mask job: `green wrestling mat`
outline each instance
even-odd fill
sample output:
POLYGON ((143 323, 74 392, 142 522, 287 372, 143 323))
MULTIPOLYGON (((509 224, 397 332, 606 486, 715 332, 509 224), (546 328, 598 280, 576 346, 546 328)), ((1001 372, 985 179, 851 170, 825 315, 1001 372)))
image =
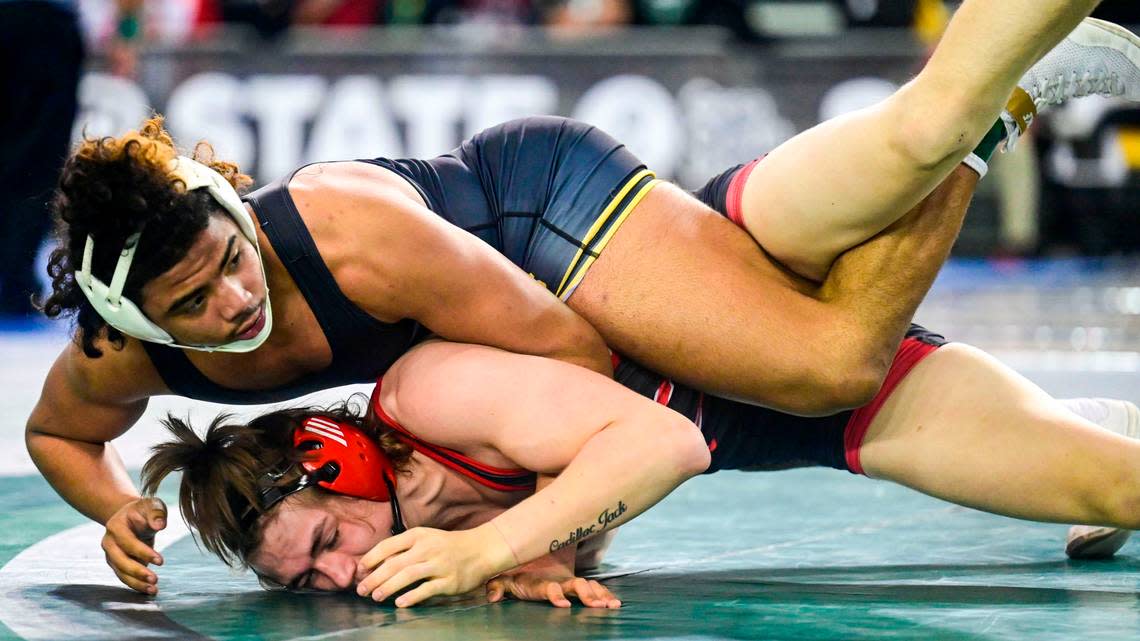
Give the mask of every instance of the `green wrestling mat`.
MULTIPOLYGON (((22 446, 23 426, 47 369, 65 338, 60 333, 0 333, 0 435, 12 448, 0 461, 0 639, 79 641, 129 641, 139 639, 188 639, 502 641, 613 639, 869 640, 1118 641, 1140 638, 1140 543, 1129 543, 1115 561, 1070 563, 1062 552, 1066 526, 1024 523, 949 505, 899 487, 829 470, 752 474, 728 473, 694 480, 621 531, 603 569, 625 606, 617 611, 561 610, 535 603, 487 604, 480 598, 459 599, 402 611, 348 595, 320 596, 264 593, 250 575, 237 575, 199 552, 190 538, 169 531, 158 539, 168 562, 160 571, 162 593, 153 601, 122 588, 106 566, 98 544, 103 532, 63 504, 37 475, 22 446)), ((1058 397, 1103 396, 1140 400, 1140 262, 1082 261, 1005 262, 956 261, 946 268, 918 317, 924 325, 989 350, 1058 397)), ((152 401, 147 418, 115 443, 131 468, 141 465, 150 444, 164 437, 154 421, 163 411, 194 412, 199 426, 221 408, 168 397, 152 401)), ((327 400, 346 398, 347 391, 328 391, 327 400)))
POLYGON ((475 640, 584 639, 996 639, 1140 639, 1140 565, 1126 547, 1114 562, 1068 562, 1062 553, 1064 526, 1029 524, 945 504, 898 487, 828 470, 806 470, 771 474, 727 473, 692 481, 646 515, 622 529, 603 569, 625 606, 620 610, 557 609, 537 603, 486 604, 482 598, 461 598, 403 611, 347 595, 293 595, 261 591, 250 574, 238 575, 199 552, 189 536, 167 535, 161 595, 152 601, 117 586, 98 549, 101 533, 63 505, 40 478, 0 478, 0 529, 5 533, 0 551, 0 639, 195 639, 244 640, 356 639, 475 640))

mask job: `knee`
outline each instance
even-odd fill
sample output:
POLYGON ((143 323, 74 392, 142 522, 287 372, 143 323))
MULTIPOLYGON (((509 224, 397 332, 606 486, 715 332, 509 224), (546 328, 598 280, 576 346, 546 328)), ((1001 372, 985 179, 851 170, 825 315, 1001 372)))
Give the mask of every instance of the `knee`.
POLYGON ((787 402, 779 409, 803 416, 829 416, 840 412, 862 407, 870 403, 878 393, 887 375, 895 353, 881 353, 868 342, 852 341, 848 335, 821 342, 822 349, 815 350, 800 362, 805 366, 794 379, 787 402))
POLYGON ((845 365, 846 370, 842 375, 835 377, 830 386, 831 413, 855 409, 869 404, 879 392, 886 375, 886 367, 880 367, 876 362, 862 362, 845 365))
POLYGON ((1101 488, 1108 492, 1109 496, 1102 496, 1100 501, 1103 514, 1102 522, 1112 526, 1132 530, 1140 530, 1140 478, 1130 478, 1128 481, 1115 486, 1118 491, 1107 488, 1101 488))
POLYGON ((836 361, 809 373, 809 378, 801 383, 800 392, 785 410, 798 415, 807 416, 827 416, 864 406, 872 401, 881 387, 886 374, 885 368, 880 368, 874 363, 856 363, 846 360, 842 362, 836 361))
POLYGON ((834 411, 843 411, 862 407, 870 403, 879 392, 888 373, 897 349, 892 342, 880 340, 877 334, 860 331, 860 327, 848 327, 831 343, 834 347, 827 365, 829 374, 825 378, 834 411))

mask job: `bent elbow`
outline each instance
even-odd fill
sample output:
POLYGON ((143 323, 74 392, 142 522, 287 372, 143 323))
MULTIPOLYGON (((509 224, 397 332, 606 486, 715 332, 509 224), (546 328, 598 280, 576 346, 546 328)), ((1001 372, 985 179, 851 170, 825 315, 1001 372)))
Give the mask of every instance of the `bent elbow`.
POLYGON ((28 456, 34 465, 41 473, 45 473, 45 466, 50 460, 50 443, 51 437, 47 434, 37 429, 30 422, 26 427, 24 435, 25 448, 28 456))
POLYGON ((670 436, 671 468, 680 476, 682 481, 705 472, 711 464, 711 455, 702 433, 692 422, 676 413, 672 419, 673 425, 669 430, 670 436))
POLYGON ((25 425, 24 438, 25 446, 30 455, 34 458, 39 446, 43 439, 44 433, 40 430, 30 421, 25 425))

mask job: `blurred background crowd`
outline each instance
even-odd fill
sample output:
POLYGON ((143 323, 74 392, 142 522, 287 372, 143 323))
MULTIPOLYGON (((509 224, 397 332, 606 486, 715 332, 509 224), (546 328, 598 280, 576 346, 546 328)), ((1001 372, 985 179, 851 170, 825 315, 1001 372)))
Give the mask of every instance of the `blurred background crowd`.
MULTIPOLYGON (((68 145, 81 133, 118 133, 131 122, 98 123, 99 104, 109 114, 138 88, 148 108, 167 112, 176 135, 212 136, 224 151, 262 169, 261 179, 277 177, 269 169, 322 155, 317 148, 346 157, 356 149, 315 144, 321 136, 317 107, 295 127, 307 151, 272 155, 266 143, 254 144, 244 159, 240 145, 227 148, 214 111, 229 95, 211 69, 237 74, 244 80, 303 66, 299 74, 322 75, 321 55, 355 33, 368 33, 373 45, 388 33, 403 32, 399 54, 370 49, 343 51, 329 69, 324 102, 336 90, 361 89, 343 80, 375 67, 379 76, 397 77, 392 69, 427 56, 407 34, 438 28, 484 33, 483 47, 499 48, 516 33, 535 34, 561 44, 556 53, 529 66, 516 51, 483 66, 454 68, 456 57, 415 67, 441 74, 515 73, 516 84, 549 72, 551 86, 560 89, 570 82, 557 69, 574 65, 584 52, 598 56, 598 34, 641 33, 639 42, 681 47, 691 26, 719 45, 716 61, 758 60, 759 70, 723 65, 719 94, 680 78, 694 72, 679 65, 672 73, 662 68, 679 60, 661 58, 651 73, 636 51, 620 50, 606 73, 627 83, 632 74, 643 73, 677 96, 678 120, 688 128, 682 145, 694 146, 718 139, 698 124, 702 110, 714 112, 721 122, 763 118, 768 137, 740 152, 754 155, 832 113, 828 92, 796 96, 813 83, 830 86, 860 75, 877 75, 863 64, 895 55, 876 51, 880 44, 906 42, 903 55, 890 61, 891 91, 919 66, 955 7, 944 0, 0 0, 0 256, 0 317, 19 318, 34 314, 29 295, 42 287, 42 242, 51 227, 46 204, 68 145), (194 111, 186 107, 189 80, 210 85, 215 101, 194 111), (310 48, 301 56, 294 48, 284 64, 272 54, 302 31, 310 48), (742 96, 752 102, 747 114, 724 106, 742 96), (253 66, 235 72, 234 59, 257 53, 253 66), (95 77, 85 94, 79 87, 85 76, 95 77), (646 30, 669 35, 645 41, 646 30), (770 84, 758 98, 753 88, 770 84)), ((1140 110, 1099 107, 1096 115, 1068 113, 1040 127, 1026 151, 995 162, 995 176, 979 199, 983 209, 962 239, 961 253, 992 256, 1116 255, 1140 252, 1140 228, 1135 217, 1140 188, 1140 110)), ((592 88, 574 92, 576 108, 563 96, 526 103, 547 111, 582 117, 597 100, 592 88)), ((408 155, 421 151, 443 152, 458 136, 427 135, 433 143, 412 144, 426 135, 393 116, 408 155)), ((1097 15, 1123 24, 1140 25, 1140 4, 1132 0, 1106 0, 1097 15)), ((706 162, 688 157, 662 173, 686 183, 713 172, 721 157, 706 162)), ((666 127, 618 109, 634 133, 613 131, 622 140, 648 130, 641 144, 651 149, 666 127)), ((296 96, 308 76, 293 74, 289 91, 296 96)), ((269 125, 263 118, 250 135, 265 137, 269 125)), ((528 92, 543 89, 530 81, 528 92)), ((342 138, 360 136, 347 129, 342 138)))
MULTIPOLYGON (((683 26, 706 25, 725 28, 741 41, 758 42, 778 38, 841 34, 846 29, 867 27, 912 28, 924 42, 936 39, 955 4, 944 0, 41 0, 52 4, 75 7, 90 47, 116 47, 132 39, 182 42, 203 36, 222 25, 247 25, 269 39, 298 26, 357 27, 384 25, 482 24, 504 26, 543 26, 555 29, 617 29, 635 26, 683 26), (123 29, 122 20, 137 24, 123 29)), ((1128 0, 1106 0, 1095 15, 1124 24, 1140 23, 1140 6, 1128 0)))

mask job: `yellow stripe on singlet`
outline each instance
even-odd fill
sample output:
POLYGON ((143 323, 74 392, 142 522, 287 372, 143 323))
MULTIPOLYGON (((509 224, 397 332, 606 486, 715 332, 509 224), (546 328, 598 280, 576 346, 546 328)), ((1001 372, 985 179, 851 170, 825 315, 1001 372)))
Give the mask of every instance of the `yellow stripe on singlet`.
POLYGON ((620 190, 609 202, 606 207, 589 229, 581 242, 581 246, 569 263, 557 290, 556 294, 560 296, 583 254, 598 233, 605 225, 620 203, 639 181, 646 176, 654 176, 653 172, 647 169, 642 169, 627 181, 620 190))
POLYGON ((569 282, 564 288, 560 289, 558 295, 562 299, 565 292, 573 292, 594 262, 620 227, 624 221, 651 189, 662 181, 654 178, 645 184, 626 205, 616 219, 595 246, 591 247, 591 254, 578 266, 569 282))

